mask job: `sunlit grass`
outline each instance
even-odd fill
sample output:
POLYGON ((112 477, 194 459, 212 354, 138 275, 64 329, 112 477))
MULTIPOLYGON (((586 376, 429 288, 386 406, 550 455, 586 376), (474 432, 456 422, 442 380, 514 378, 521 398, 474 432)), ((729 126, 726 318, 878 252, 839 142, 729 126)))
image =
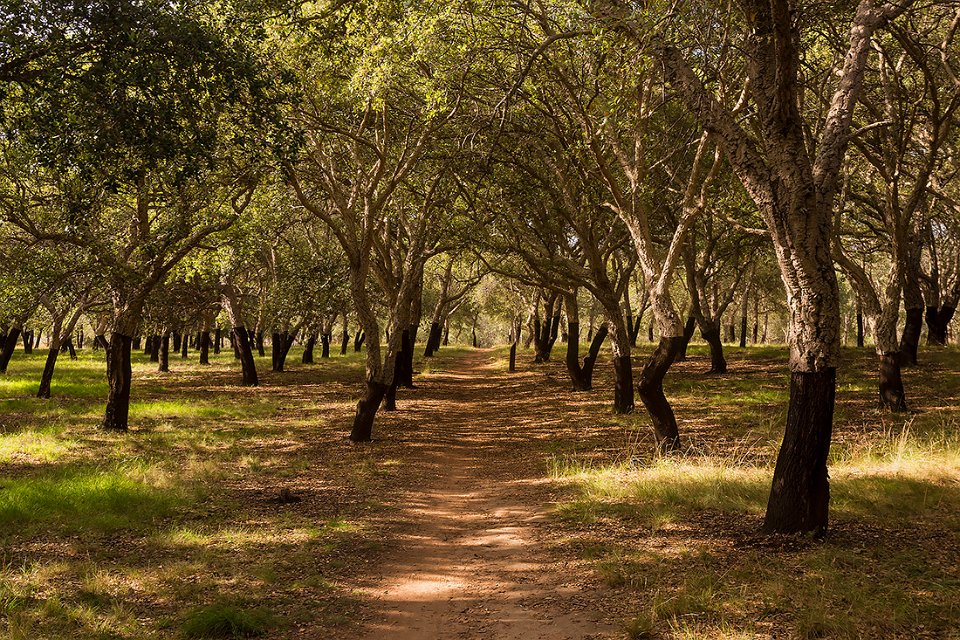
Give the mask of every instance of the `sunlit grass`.
POLYGON ((39 527, 73 531, 93 530, 110 531, 138 526, 148 526, 158 519, 170 514, 181 499, 171 487, 148 482, 150 474, 113 469, 81 469, 74 468, 0 482, 0 534, 7 536, 39 527))

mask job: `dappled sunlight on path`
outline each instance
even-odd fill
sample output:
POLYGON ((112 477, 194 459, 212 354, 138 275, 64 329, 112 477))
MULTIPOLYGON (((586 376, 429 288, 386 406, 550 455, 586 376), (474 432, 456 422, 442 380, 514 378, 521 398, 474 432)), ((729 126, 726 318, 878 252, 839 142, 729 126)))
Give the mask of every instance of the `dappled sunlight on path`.
POLYGON ((556 640, 611 637, 611 628, 601 622, 596 601, 602 594, 599 586, 585 583, 585 577, 556 560, 544 546, 537 527, 549 526, 536 473, 520 458, 512 455, 519 442, 536 438, 546 403, 525 380, 490 368, 486 351, 470 352, 448 372, 432 374, 400 404, 404 423, 417 426, 404 444, 418 448, 418 457, 406 457, 404 464, 422 465, 416 476, 420 481, 399 497, 400 514, 392 529, 396 538, 367 591, 379 610, 361 633, 362 638, 556 640))

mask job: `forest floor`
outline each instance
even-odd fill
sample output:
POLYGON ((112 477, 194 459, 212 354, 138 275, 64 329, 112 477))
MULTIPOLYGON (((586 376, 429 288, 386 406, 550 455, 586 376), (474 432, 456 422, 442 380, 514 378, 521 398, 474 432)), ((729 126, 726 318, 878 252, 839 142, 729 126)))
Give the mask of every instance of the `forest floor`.
POLYGON ((680 423, 685 452, 666 458, 655 456, 646 415, 613 416, 610 363, 599 362, 594 392, 570 393, 559 344, 554 362, 533 366, 529 352, 519 355, 520 372, 507 373, 504 350, 448 348, 429 361, 418 358, 416 388, 399 392, 399 411, 378 415, 374 443, 353 446, 345 437, 363 377, 358 353, 303 366, 295 349, 282 373, 269 372, 269 359, 260 358, 261 387, 242 389, 233 355, 221 354, 208 368, 173 357, 171 374, 163 374, 137 353, 130 434, 113 436, 96 430, 105 391, 100 354, 60 362, 51 400, 33 399, 44 355, 17 355, 0 383, 0 638, 86 638, 456 639, 725 638, 960 638, 960 350, 921 351, 922 366, 905 373, 909 400, 920 412, 898 417, 874 408, 873 359, 868 350, 847 350, 839 381, 835 441, 831 456, 832 529, 824 541, 758 537, 787 396, 785 353, 776 347, 728 348, 729 375, 710 376, 703 346, 672 368, 666 386, 680 423))

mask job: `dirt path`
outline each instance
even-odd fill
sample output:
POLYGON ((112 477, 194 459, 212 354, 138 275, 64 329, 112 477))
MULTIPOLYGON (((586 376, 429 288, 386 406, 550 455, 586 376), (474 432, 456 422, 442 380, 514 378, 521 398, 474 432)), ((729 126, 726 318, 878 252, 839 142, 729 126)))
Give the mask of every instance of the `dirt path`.
POLYGON ((416 465, 415 482, 397 501, 403 508, 391 529, 397 537, 366 594, 376 601, 378 610, 359 638, 434 639, 566 640, 613 637, 611 626, 601 623, 597 603, 602 591, 543 547, 543 530, 548 524, 542 488, 537 485, 536 466, 523 454, 530 451, 535 427, 521 417, 542 415, 536 394, 529 394, 530 379, 520 380, 489 368, 489 354, 473 351, 443 373, 421 378, 420 386, 402 406, 403 422, 410 427, 404 447, 418 450, 403 463, 416 465))

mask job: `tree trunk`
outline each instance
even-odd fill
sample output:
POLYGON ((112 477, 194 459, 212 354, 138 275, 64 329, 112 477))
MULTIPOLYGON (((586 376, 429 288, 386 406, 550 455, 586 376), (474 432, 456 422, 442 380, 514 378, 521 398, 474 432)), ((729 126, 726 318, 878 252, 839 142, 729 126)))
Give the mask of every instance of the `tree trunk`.
POLYGON ((182 336, 180 332, 174 331, 172 335, 173 341, 173 351, 176 352, 180 351, 181 346, 182 336))
POLYGON ((158 356, 158 371, 163 372, 169 372, 169 360, 170 338, 170 332, 165 332, 161 337, 159 341, 158 356))
POLYGON ((329 359, 330 355, 330 343, 331 337, 330 333, 323 333, 321 336, 321 358, 329 359))
POLYGON ((739 347, 742 349, 747 346, 748 319, 746 314, 741 316, 740 336, 739 347))
POLYGON ((6 373, 9 362, 16 347, 21 331, 20 327, 14 326, 9 329, 1 352, 0 353, 0 373, 6 373))
POLYGON ((711 358, 711 365, 710 374, 723 374, 727 372, 727 366, 723 351, 723 345, 720 338, 719 329, 715 327, 708 327, 705 332, 701 327, 701 332, 702 336, 709 346, 711 358))
POLYGON ((371 440, 372 430, 376 413, 384 397, 386 390, 386 385, 368 380, 366 397, 358 402, 357 408, 350 436, 350 440, 354 442, 367 442, 371 440))
POLYGON ((666 452, 679 449, 680 441, 676 418, 663 390, 663 380, 681 348, 685 337, 679 337, 662 337, 657 347, 645 363, 637 388, 638 394, 652 419, 656 441, 660 450, 666 452))
POLYGON ((303 364, 314 364, 314 349, 317 338, 317 333, 311 333, 306 343, 305 344, 301 359, 303 364))
POLYGON ((567 330, 568 336, 565 363, 571 379, 573 391, 585 391, 590 390, 590 386, 589 382, 585 380, 580 364, 579 349, 579 322, 568 322, 567 330))
POLYGON ((864 347, 864 321, 863 316, 862 309, 858 308, 856 315, 857 333, 857 347, 860 348, 864 347))
POLYGON ((344 315, 344 319, 342 327, 342 332, 340 353, 341 357, 347 355, 349 342, 351 337, 348 332, 347 315, 345 311, 344 315))
POLYGON ((33 348, 33 332, 29 330, 22 332, 23 343, 24 347, 24 353, 28 355, 32 354, 33 348))
POLYGON ((425 348, 424 355, 426 357, 432 357, 435 351, 439 348, 442 335, 442 324, 438 321, 431 323, 425 348))
POLYGON ((414 329, 404 330, 401 339, 401 352, 398 357, 402 360, 401 375, 400 384, 405 388, 415 388, 413 381, 413 362, 414 346, 412 337, 414 329))
POLYGON ((630 414, 634 409, 632 363, 629 355, 614 356, 615 387, 614 390, 614 413, 621 414, 630 414))
POLYGON ((159 335, 152 335, 150 345, 151 348, 149 358, 151 362, 159 362, 159 354, 161 346, 161 339, 159 335))
POLYGON ((909 366, 917 365, 918 361, 918 347, 922 329, 923 317, 923 308, 908 308, 906 311, 906 320, 900 342, 900 350, 903 357, 903 364, 909 366))
POLYGON ((449 318, 444 323, 444 328, 443 337, 441 342, 442 346, 449 346, 449 318))
POLYGON ((516 372, 516 363, 517 341, 515 340, 510 344, 509 359, 509 363, 508 372, 516 372))
POLYGON ((689 342, 693 335, 695 329, 696 319, 692 316, 688 316, 684 326, 682 339, 678 349, 676 352, 676 360, 677 362, 686 360, 686 353, 689 342))
POLYGON ((209 365, 209 350, 211 341, 211 337, 209 331, 203 331, 200 336, 199 357, 199 363, 202 365, 209 365))
POLYGON ((60 350, 54 339, 51 347, 49 347, 44 369, 42 373, 40 385, 37 395, 38 398, 46 399, 50 398, 51 392, 51 383, 59 353, 60 350))
POLYGON ((581 369, 581 375, 584 382, 584 390, 592 390, 592 377, 597 359, 602 345, 608 334, 608 327, 602 326, 597 331, 593 338, 587 355, 584 359, 581 369))
POLYGON ((109 391, 102 428, 111 431, 127 432, 128 428, 129 405, 132 374, 131 354, 132 338, 114 331, 111 335, 109 347, 107 351, 108 363, 107 367, 109 391))
POLYGON ((827 463, 832 432, 832 423, 835 400, 836 368, 829 368, 816 372, 791 372, 790 397, 784 438, 778 456, 764 523, 764 531, 772 533, 791 533, 810 532, 817 536, 822 536, 828 525, 828 509, 830 496, 827 463))
POLYGON ((240 355, 242 374, 242 384, 245 386, 258 386, 258 377, 254 358, 246 329, 242 325, 233 328, 232 334, 234 343, 240 355))
POLYGON ((354 352, 360 352, 363 344, 365 340, 365 336, 362 329, 358 329, 357 333, 354 338, 354 352))
POLYGON ((189 337, 190 334, 185 331, 181 337, 181 344, 180 355, 181 359, 188 359, 189 337))
POLYGON ((219 354, 221 350, 222 344, 222 331, 219 325, 215 328, 214 337, 214 354, 219 354))
POLYGON ((255 333, 255 342, 259 357, 265 357, 264 331, 260 330, 255 333))
POLYGON ((881 406, 895 412, 904 412, 908 410, 906 402, 901 372, 901 353, 896 352, 879 355, 879 393, 881 406))

